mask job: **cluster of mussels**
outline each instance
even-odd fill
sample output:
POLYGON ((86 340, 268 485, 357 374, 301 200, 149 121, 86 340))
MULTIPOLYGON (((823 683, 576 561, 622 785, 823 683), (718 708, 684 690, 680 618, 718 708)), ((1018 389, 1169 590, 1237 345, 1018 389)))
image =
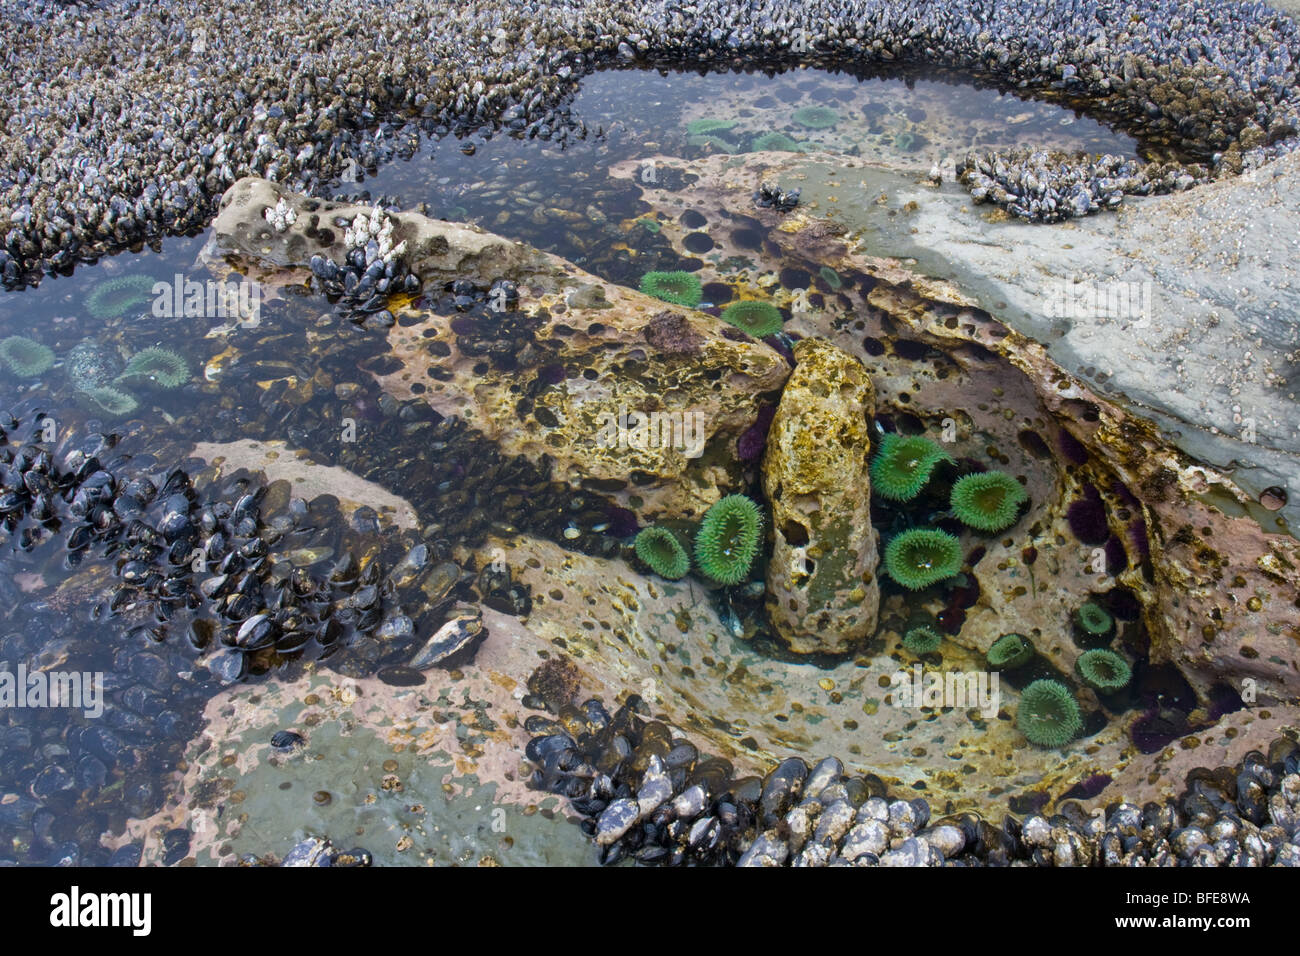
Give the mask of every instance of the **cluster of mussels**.
POLYGON ((373 327, 385 328, 394 325, 393 315, 385 308, 388 295, 399 292, 417 293, 421 286, 419 277, 410 270, 404 259, 405 240, 392 244, 393 223, 379 206, 375 206, 369 217, 360 214, 352 223, 343 217, 334 217, 334 226, 344 231, 346 253, 342 265, 320 254, 312 255, 309 265, 324 294, 340 301, 351 316, 373 327))
POLYGON ((799 757, 786 758, 764 777, 735 777, 731 762, 705 754, 650 716, 644 702, 634 694, 611 716, 599 700, 559 705, 556 717, 530 715, 524 727, 532 735, 525 754, 537 767, 529 786, 566 797, 607 865, 627 859, 654 865, 820 866, 1094 866, 1300 866, 1300 744, 1279 738, 1266 756, 1252 750, 1236 768, 1192 772, 1180 799, 1140 806, 1113 803, 1103 816, 1090 816, 1074 801, 1064 801, 1055 816, 1005 817, 998 826, 969 811, 934 822, 925 799, 891 799, 884 783, 874 775, 848 776, 838 758, 826 758, 811 768, 799 757))
MULTIPOLYGON (((327 838, 309 837, 297 843, 279 862, 277 866, 294 868, 303 867, 369 867, 374 863, 370 852, 363 848, 354 848, 346 851, 340 850, 327 838)), ((239 865, 256 867, 277 865, 271 857, 260 858, 246 853, 240 860, 239 865)))
POLYGON ((786 191, 767 183, 761 183, 758 189, 753 193, 752 200, 759 208, 774 208, 780 212, 788 212, 796 208, 800 200, 801 190, 797 188, 786 191))
MULTIPOLYGON (((21 550, 29 550, 61 529, 73 565, 95 544, 113 559, 119 584, 107 606, 110 614, 152 619, 133 628, 162 642, 166 623, 187 618, 184 635, 195 651, 208 651, 203 663, 222 681, 237 681, 251 669, 264 670, 288 654, 324 659, 364 635, 374 640, 356 650, 373 662, 396 665, 420 633, 433 632, 426 645, 446 638, 437 624, 464 622, 464 610, 443 621, 461 586, 473 578, 421 541, 411 547, 386 576, 377 547, 359 558, 347 550, 325 574, 310 570, 322 555, 314 548, 319 521, 328 525, 303 499, 291 499, 271 522, 264 522, 259 507, 267 488, 244 477, 230 477, 217 490, 216 500, 201 501, 187 472, 174 468, 159 487, 147 474, 125 479, 103 467, 99 455, 116 444, 116 436, 97 435, 52 454, 37 442, 0 446, 0 500, 5 528, 21 550), (416 607, 417 621, 403 610, 416 607)), ((491 583, 525 605, 528 594, 510 583, 507 570, 505 580, 491 583)), ((426 668, 443 660, 421 646, 412 658, 426 668)), ((20 425, 10 416, 0 421, 5 436, 20 425)))
POLYGON ((1118 207, 1126 194, 1147 195, 1185 190, 1208 177, 1208 169, 1202 165, 1143 163, 1110 155, 1092 156, 1022 148, 998 154, 970 152, 957 168, 959 177, 977 203, 989 201, 1006 208, 1011 214, 1026 220, 1050 222, 1084 216, 1098 209, 1118 207))
MULTIPOLYGON (((193 0, 184 19, 139 17, 136 4, 46 5, 36 18, 0 8, 6 21, 23 20, 22 43, 7 46, 5 66, 16 90, 9 127, 26 132, 0 141, 0 221, 8 223, 0 253, 0 274, 6 284, 22 283, 134 241, 200 226, 237 175, 251 172, 306 192, 361 164, 369 167, 410 142, 415 127, 441 137, 490 124, 516 135, 558 140, 587 134, 562 105, 581 74, 606 62, 816 62, 865 68, 904 64, 965 71, 1022 89, 1106 104, 1107 114, 1142 137, 1208 160, 1215 176, 1296 148, 1299 45, 1296 23, 1265 3, 1102 0, 1052 4, 1039 0, 873 0, 868 4, 838 0, 700 0, 689 7, 663 3, 643 9, 599 2, 435 5, 425 0, 389 0, 381 17, 357 18, 351 8, 324 0, 275 0, 244 11, 219 0, 193 0), (126 79, 102 70, 123 49, 134 50, 126 79), (404 49, 402 57, 375 56, 374 49, 404 49)), ((1050 185, 1070 210, 1071 183, 1050 185)))

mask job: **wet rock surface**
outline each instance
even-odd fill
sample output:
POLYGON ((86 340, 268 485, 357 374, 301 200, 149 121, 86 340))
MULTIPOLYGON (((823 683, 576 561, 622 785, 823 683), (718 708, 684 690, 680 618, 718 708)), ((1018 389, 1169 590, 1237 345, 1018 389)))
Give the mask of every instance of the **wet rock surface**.
POLYGON ((865 368, 852 356, 822 340, 799 341, 793 350, 796 366, 784 388, 770 429, 763 467, 764 492, 771 506, 774 545, 767 576, 769 618, 780 635, 798 653, 843 653, 875 633, 879 603, 877 536, 871 525, 868 461, 873 442, 868 426, 875 412, 875 393, 865 368))
MULTIPOLYGON (((549 469, 555 480, 599 489, 624 506, 635 496, 645 517, 699 515, 720 496, 719 484, 735 480, 736 466, 718 452, 748 426, 760 397, 781 387, 789 369, 779 352, 746 337, 727 337, 730 327, 700 312, 673 308, 639 293, 603 283, 556 258, 477 229, 438 222, 416 214, 393 214, 395 240, 407 242, 407 255, 427 288, 447 288, 445 297, 429 295, 389 303, 399 321, 388 331, 391 370, 376 376, 383 389, 403 402, 420 395, 441 415, 458 417, 493 441, 503 453, 523 456, 549 469), (593 288, 603 290, 600 304, 574 305, 574 292, 593 288), (492 295, 500 282, 509 282, 516 293, 492 295)), ((236 253, 259 267, 304 267, 314 255, 340 256, 338 226, 320 226, 321 221, 350 223, 371 210, 295 197, 266 182, 249 179, 236 184, 227 195, 215 226, 211 256, 236 253), (298 217, 284 233, 277 233, 262 219, 262 211, 287 198, 298 217)))

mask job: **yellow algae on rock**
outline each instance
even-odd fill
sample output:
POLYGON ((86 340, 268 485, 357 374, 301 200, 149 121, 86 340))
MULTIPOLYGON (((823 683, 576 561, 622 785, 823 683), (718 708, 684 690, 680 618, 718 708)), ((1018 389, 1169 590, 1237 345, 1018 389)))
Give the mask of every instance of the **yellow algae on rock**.
POLYGON ((875 411, 875 393, 866 369, 857 359, 823 339, 805 339, 795 346, 796 369, 790 375, 773 419, 763 465, 764 490, 772 506, 774 547, 767 578, 767 603, 771 624, 795 652, 844 653, 875 632, 879 605, 877 539, 870 520, 869 456, 871 447, 870 423, 875 411))

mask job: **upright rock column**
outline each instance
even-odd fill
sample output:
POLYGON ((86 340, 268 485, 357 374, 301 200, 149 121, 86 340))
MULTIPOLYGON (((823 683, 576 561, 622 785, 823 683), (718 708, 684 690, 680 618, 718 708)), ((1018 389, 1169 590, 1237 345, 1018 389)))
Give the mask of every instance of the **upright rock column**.
POLYGON ((798 653, 846 653, 876 630, 879 604, 877 535, 871 525, 869 463, 875 392, 865 368, 856 358, 822 339, 806 339, 794 346, 797 367, 788 378, 770 429, 763 465, 764 488, 773 516, 774 549, 767 573, 767 606, 774 629, 798 653))

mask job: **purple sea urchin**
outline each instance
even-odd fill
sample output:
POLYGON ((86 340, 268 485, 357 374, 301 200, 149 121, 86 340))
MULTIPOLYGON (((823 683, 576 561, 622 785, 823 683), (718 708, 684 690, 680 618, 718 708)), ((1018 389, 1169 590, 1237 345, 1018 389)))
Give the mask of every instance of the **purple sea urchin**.
POLYGON ((1086 486, 1083 497, 1072 502, 1067 509, 1066 515, 1069 526, 1075 537, 1083 544, 1098 546, 1105 544, 1110 535, 1106 517, 1106 510, 1098 492, 1091 486, 1086 486))

